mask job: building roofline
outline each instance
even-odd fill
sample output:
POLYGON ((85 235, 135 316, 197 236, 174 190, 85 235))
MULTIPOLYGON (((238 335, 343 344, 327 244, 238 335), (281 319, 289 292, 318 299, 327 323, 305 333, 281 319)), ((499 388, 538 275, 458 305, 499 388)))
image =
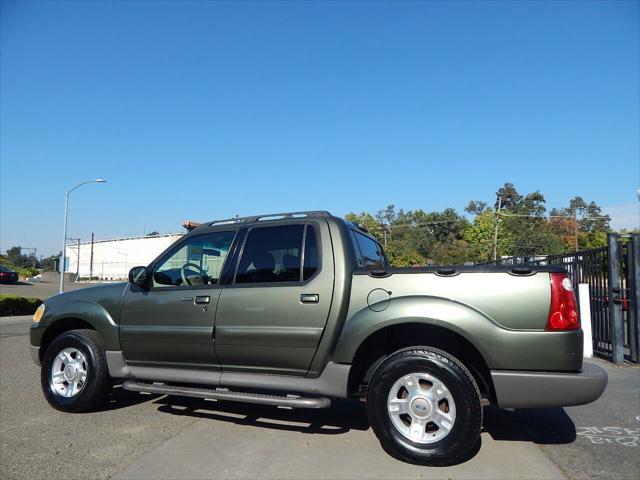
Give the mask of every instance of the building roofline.
MULTIPOLYGON (((98 240, 94 240, 93 244, 112 242, 124 241, 129 240, 150 239, 167 237, 176 236, 183 236, 186 234, 183 232, 178 232, 176 233, 172 233, 162 234, 150 236, 140 236, 124 237, 105 239, 98 240)), ((67 248, 71 248, 76 247, 79 243, 69 243, 69 241, 66 245, 67 248)), ((84 242, 80 242, 80 245, 91 245, 92 241, 86 241, 84 242)))

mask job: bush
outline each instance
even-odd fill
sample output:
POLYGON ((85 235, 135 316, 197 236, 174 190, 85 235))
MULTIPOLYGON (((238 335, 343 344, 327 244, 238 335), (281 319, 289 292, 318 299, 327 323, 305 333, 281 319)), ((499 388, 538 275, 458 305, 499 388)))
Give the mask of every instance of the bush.
POLYGON ((19 270, 22 272, 21 275, 24 274, 24 277, 34 277, 38 275, 39 273, 39 271, 38 270, 31 267, 27 267, 29 268, 23 268, 19 270))
POLYGON ((0 255, 0 264, 12 269, 17 272, 20 278, 33 277, 39 274, 39 270, 32 267, 21 267, 14 264, 9 261, 8 257, 4 255, 0 255))
POLYGON ((16 295, 0 295, 0 316, 19 315, 32 315, 43 301, 33 297, 24 297, 16 295))

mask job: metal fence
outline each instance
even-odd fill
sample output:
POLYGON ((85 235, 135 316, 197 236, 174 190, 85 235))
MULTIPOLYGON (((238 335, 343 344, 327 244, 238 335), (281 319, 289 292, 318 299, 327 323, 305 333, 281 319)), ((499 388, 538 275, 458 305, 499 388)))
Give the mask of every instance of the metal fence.
POLYGON ((640 326, 639 322, 640 308, 638 301, 640 297, 640 234, 633 234, 622 237, 616 234, 609 234, 607 246, 588 250, 556 255, 521 257, 509 257, 488 263, 507 265, 559 265, 564 267, 572 280, 577 295, 579 283, 589 284, 589 289, 594 353, 620 364, 625 360, 640 364, 640 326))

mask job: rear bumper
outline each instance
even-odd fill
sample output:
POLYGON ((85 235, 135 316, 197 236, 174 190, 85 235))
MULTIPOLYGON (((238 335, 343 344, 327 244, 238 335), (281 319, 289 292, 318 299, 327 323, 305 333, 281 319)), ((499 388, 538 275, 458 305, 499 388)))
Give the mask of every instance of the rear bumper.
POLYGON ((606 373, 600 366, 584 362, 582 372, 578 373, 538 372, 514 371, 491 371, 498 407, 503 408, 537 408, 570 406, 587 404, 597 400, 603 392, 607 384, 608 378, 606 373))

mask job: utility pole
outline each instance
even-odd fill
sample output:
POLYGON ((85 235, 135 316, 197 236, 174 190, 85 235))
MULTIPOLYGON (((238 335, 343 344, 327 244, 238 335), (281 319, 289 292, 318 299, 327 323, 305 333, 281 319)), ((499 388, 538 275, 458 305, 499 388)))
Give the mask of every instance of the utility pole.
POLYGON ((496 212, 496 217, 494 233, 493 240, 493 260, 496 261, 497 259, 497 242, 498 236, 499 218, 501 207, 501 196, 498 196, 498 206, 496 212))
POLYGON ((578 252, 579 247, 578 242, 578 229, 577 214, 577 210, 576 206, 574 206, 573 211, 574 232, 574 240, 575 252, 578 252))
POLYGON ((36 254, 37 250, 36 248, 28 247, 22 247, 22 250, 28 250, 32 252, 32 256, 33 266, 34 270, 36 267, 36 254))
POLYGON ((90 261, 90 270, 89 281, 91 284, 93 277, 93 270, 94 250, 94 234, 92 231, 91 238, 90 261))
POLYGON ((80 265, 80 243, 81 239, 79 237, 77 240, 77 266, 76 283, 79 279, 80 265))

